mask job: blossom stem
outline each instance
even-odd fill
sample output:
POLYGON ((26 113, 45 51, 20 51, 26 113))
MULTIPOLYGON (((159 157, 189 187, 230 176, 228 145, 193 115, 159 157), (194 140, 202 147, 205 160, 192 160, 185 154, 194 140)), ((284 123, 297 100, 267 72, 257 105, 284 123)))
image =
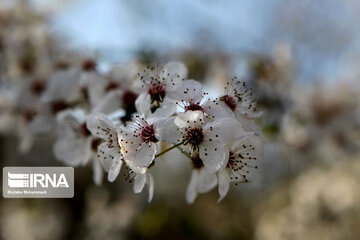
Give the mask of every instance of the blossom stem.
POLYGON ((185 156, 191 160, 192 160, 192 159, 191 155, 190 155, 183 150, 180 146, 176 147, 181 151, 181 153, 185 155, 185 156))
POLYGON ((185 141, 183 141, 179 143, 174 145, 171 147, 156 155, 155 154, 155 158, 153 159, 155 159, 160 156, 174 149, 175 148, 176 148, 183 144, 185 141))

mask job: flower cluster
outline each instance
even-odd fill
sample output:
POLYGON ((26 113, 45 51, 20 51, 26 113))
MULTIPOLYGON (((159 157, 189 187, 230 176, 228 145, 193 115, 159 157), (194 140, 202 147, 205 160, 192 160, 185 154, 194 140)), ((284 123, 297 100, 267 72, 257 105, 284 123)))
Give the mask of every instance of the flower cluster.
POLYGON ((113 182, 118 176, 122 168, 127 182, 133 182, 134 193, 140 193, 147 184, 149 192, 148 201, 152 200, 154 189, 154 180, 151 170, 158 158, 168 152, 175 149, 188 158, 194 169, 186 193, 187 202, 193 203, 199 193, 204 193, 218 186, 219 202, 226 196, 230 183, 248 182, 250 170, 258 167, 254 164, 261 157, 264 145, 261 130, 253 120, 261 115, 256 109, 256 104, 252 97, 251 90, 246 88, 244 83, 234 78, 226 86, 222 95, 213 99, 204 91, 200 82, 187 78, 187 70, 184 64, 179 62, 170 62, 161 67, 150 67, 144 68, 138 65, 115 65, 105 72, 98 71, 96 62, 90 59, 84 59, 82 64, 57 68, 47 81, 28 80, 12 99, 15 106, 15 119, 21 119, 21 125, 27 141, 23 142, 23 151, 30 148, 29 140, 33 135, 56 132, 56 141, 53 148, 56 158, 70 166, 81 166, 92 164, 95 184, 101 184, 104 172, 106 172, 108 181, 113 182))

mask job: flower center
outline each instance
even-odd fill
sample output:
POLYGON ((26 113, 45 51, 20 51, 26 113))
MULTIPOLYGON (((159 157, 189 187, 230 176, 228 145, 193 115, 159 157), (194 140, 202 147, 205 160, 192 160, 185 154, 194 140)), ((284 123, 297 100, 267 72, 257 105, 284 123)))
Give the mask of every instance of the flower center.
POLYGON ((135 102, 138 96, 137 94, 129 90, 128 90, 124 92, 122 96, 122 104, 126 114, 120 119, 124 122, 129 121, 131 118, 132 114, 136 112, 136 109, 135 102))
POLYGON ((91 135, 91 133, 88 129, 85 122, 81 124, 79 130, 80 135, 84 137, 87 137, 91 135))
POLYGON ((85 71, 91 72, 89 71, 95 71, 96 69, 97 64, 96 63, 95 61, 91 59, 88 59, 84 61, 82 65, 82 69, 85 71))
POLYGON ((196 128, 191 128, 193 129, 189 129, 186 133, 185 140, 195 148, 199 148, 197 147, 202 143, 204 139, 204 135, 202 129, 196 128))
POLYGON ((44 82, 40 80, 37 80, 32 83, 30 87, 32 92, 36 95, 40 95, 45 89, 45 87, 46 87, 44 82))
POLYGON ((93 151, 97 151, 97 147, 100 145, 101 141, 99 138, 94 138, 91 142, 91 148, 93 151))
POLYGON ((189 110, 194 111, 199 110, 203 112, 203 108, 197 103, 191 102, 190 104, 185 107, 185 111, 191 111, 189 110))
POLYGON ((54 115, 59 112, 67 108, 68 106, 64 101, 60 100, 55 100, 50 103, 50 106, 52 114, 54 114, 54 115))
POLYGON ((26 110, 23 112, 23 116, 25 120, 27 123, 31 122, 36 115, 37 114, 35 110, 32 110, 28 109, 30 110, 26 110))
POLYGON ((162 84, 157 83, 155 84, 153 84, 148 91, 149 96, 150 94, 151 99, 151 103, 155 102, 155 101, 159 103, 160 102, 162 102, 164 98, 166 93, 165 89, 162 84))
MULTIPOLYGON (((253 168, 257 168, 257 166, 252 166, 241 160, 242 159, 246 159, 240 154, 234 154, 231 150, 229 153, 229 160, 226 167, 232 171, 233 172, 231 177, 230 178, 230 179, 237 180, 241 180, 241 178, 244 182, 248 182, 247 174, 249 174, 249 171, 246 169, 250 167, 253 168)), ((237 184, 236 182, 235 185, 237 184)))
POLYGON ((236 101, 233 97, 226 95, 220 98, 221 101, 224 101, 225 104, 233 111, 236 109, 236 101))
POLYGON ((157 142, 158 140, 155 136, 155 131, 153 127, 153 125, 149 125, 147 126, 142 130, 141 135, 142 141, 147 143, 152 142, 157 142))
POLYGON ((233 168, 236 164, 236 159, 234 154, 231 150, 229 153, 229 160, 227 164, 227 168, 233 168))
POLYGON ((120 87, 118 83, 111 81, 106 85, 105 90, 106 92, 117 89, 120 87))
POLYGON ((138 96, 137 94, 129 90, 128 90, 126 91, 125 91, 122 97, 123 104, 125 109, 133 107, 135 107, 135 102, 138 96))

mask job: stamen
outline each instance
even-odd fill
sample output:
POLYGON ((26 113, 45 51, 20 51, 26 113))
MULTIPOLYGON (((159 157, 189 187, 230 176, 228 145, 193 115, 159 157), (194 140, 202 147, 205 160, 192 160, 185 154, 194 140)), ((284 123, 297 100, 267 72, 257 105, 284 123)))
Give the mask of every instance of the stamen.
POLYGON ((198 149, 200 144, 203 142, 204 138, 204 134, 202 129, 198 128, 188 128, 190 129, 186 129, 186 131, 184 139, 186 141, 186 145, 188 142, 194 149, 198 149))
POLYGON ((155 131, 153 125, 149 125, 144 128, 143 129, 141 133, 141 137, 142 141, 146 143, 153 142, 158 142, 158 140, 155 136, 155 131))

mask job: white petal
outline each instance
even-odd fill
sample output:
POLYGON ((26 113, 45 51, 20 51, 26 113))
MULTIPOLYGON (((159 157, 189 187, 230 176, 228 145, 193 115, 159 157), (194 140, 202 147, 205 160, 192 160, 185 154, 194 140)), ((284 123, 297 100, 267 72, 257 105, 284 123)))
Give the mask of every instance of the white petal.
POLYGON ((219 181, 219 189, 218 189, 220 197, 219 196, 218 203, 227 195, 229 188, 229 182, 230 176, 229 178, 228 170, 227 169, 223 169, 218 173, 219 181))
POLYGON ((160 138, 159 140, 171 143, 178 143, 180 139, 181 141, 182 135, 180 131, 179 131, 177 126, 176 126, 174 121, 176 117, 171 117, 167 118, 164 118, 160 119, 155 122, 154 123, 156 133, 158 134, 160 138))
POLYGON ((242 126, 245 131, 248 131, 257 133, 258 135, 262 135, 262 129, 252 120, 248 119, 243 116, 243 114, 238 114, 240 113, 236 112, 236 118, 238 119, 242 126))
POLYGON ((33 145, 34 141, 34 137, 30 134, 23 134, 25 135, 21 135, 20 143, 19 148, 20 153, 25 154, 29 152, 33 145))
POLYGON ((120 108, 122 103, 121 98, 122 91, 120 90, 115 90, 117 91, 112 91, 108 93, 103 97, 102 96, 101 100, 96 103, 96 105, 94 105, 93 113, 101 113, 108 114, 120 108))
POLYGON ((58 133, 60 136, 63 135, 78 135, 80 128, 81 124, 85 123, 85 113, 83 109, 78 108, 78 109, 73 110, 71 109, 62 111, 57 114, 56 119, 58 127, 58 133))
POLYGON ((151 202, 153 197, 154 189, 154 180, 152 175, 148 172, 147 175, 147 183, 149 186, 148 201, 149 202, 151 202))
POLYGON ((205 193, 209 191, 214 188, 217 184, 217 175, 214 173, 210 173, 204 168, 200 169, 199 171, 197 185, 197 192, 200 193, 205 193))
POLYGON ((87 89, 88 96, 91 106, 95 106, 103 97, 105 93, 105 89, 107 82, 103 75, 100 74, 94 71, 90 71, 92 72, 87 72, 82 74, 80 81, 80 86, 86 89, 87 89))
POLYGON ((94 182, 97 186, 101 185, 103 176, 103 171, 98 159, 95 158, 93 161, 93 178, 94 182))
POLYGON ((187 76, 187 69, 185 65, 183 63, 174 61, 172 62, 168 62, 168 63, 164 65, 163 69, 161 69, 165 72, 160 71, 160 78, 166 77, 164 78, 170 78, 175 79, 173 78, 185 79, 187 76))
POLYGON ((134 64, 117 64, 119 65, 112 66, 108 73, 109 77, 114 81, 118 82, 122 88, 130 88, 131 81, 134 77, 138 71, 137 66, 134 64))
POLYGON ((176 104, 174 103, 169 101, 169 98, 165 97, 164 101, 161 103, 160 107, 156 109, 154 113, 150 114, 148 114, 147 118, 159 118, 171 116, 176 110, 176 104))
POLYGON ((180 100, 184 100, 187 102, 192 102, 190 101, 196 102, 200 102, 202 97, 202 86, 200 82, 193 80, 185 80, 187 81, 183 81, 183 82, 175 91, 167 93, 167 97, 168 96, 173 99, 180 101, 180 100))
POLYGON ((222 102, 216 101, 206 101, 202 106, 205 113, 210 116, 214 117, 214 119, 228 117, 234 117, 234 114, 228 107, 224 106, 222 102))
POLYGON ((89 130, 92 134, 93 135, 103 139, 108 139, 110 134, 111 134, 113 139, 115 140, 117 138, 116 127, 113 123, 105 114, 97 113, 98 114, 91 115, 86 118, 86 125, 89 130))
POLYGON ((59 112, 56 117, 57 122, 62 124, 65 125, 71 124, 73 122, 81 123, 85 122, 86 118, 86 116, 85 111, 81 108, 76 108, 74 109, 70 109, 59 112))
POLYGON ((125 161, 127 162, 129 166, 140 167, 148 167, 152 162, 154 158, 157 151, 157 147, 155 143, 143 143, 140 148, 135 151, 128 151, 128 154, 124 154, 125 161))
POLYGON ((224 117, 226 118, 221 118, 216 120, 213 122, 206 124, 204 128, 204 131, 206 131, 205 138, 207 139, 218 140, 222 142, 224 144, 229 144, 233 139, 238 138, 245 133, 241 125, 242 124, 235 119, 233 118, 224 117), (212 130, 210 130, 211 128, 212 126, 212 130))
POLYGON ((72 166, 76 166, 85 164, 89 161, 91 154, 90 150, 89 152, 88 150, 89 146, 87 139, 78 138, 74 138, 70 136, 71 137, 63 137, 57 140, 53 146, 54 153, 55 157, 63 162, 68 165, 72 166))
POLYGON ((201 145, 199 150, 200 154, 200 158, 202 159, 205 166, 208 172, 213 173, 221 169, 225 164, 228 160, 229 151, 225 148, 222 142, 213 140, 211 141, 207 140, 204 140, 204 141, 201 145))
POLYGON ((197 191, 196 189, 198 177, 198 170, 193 170, 192 173, 190 181, 187 188, 186 195, 186 199, 187 203, 192 204, 195 200, 197 196, 197 191))
POLYGON ((188 126, 192 126, 197 125, 203 122, 203 113, 200 111, 186 111, 188 112, 178 114, 178 115, 175 119, 175 124, 180 128, 184 128, 188 126))
POLYGON ((249 119, 255 119, 261 117, 263 115, 263 111, 257 112, 256 112, 249 110, 247 106, 242 106, 238 108, 237 107, 237 112, 241 113, 243 116, 249 119))
POLYGON ((231 150, 235 153, 245 153, 243 152, 249 153, 249 157, 257 159, 257 160, 260 159, 263 154, 264 148, 264 141, 261 137, 254 135, 250 136, 247 136, 243 138, 236 140, 232 143, 231 150), (247 146, 251 145, 253 147, 242 148, 243 144, 247 146))
POLYGON ((29 125, 29 132, 32 134, 44 134, 48 133, 54 129, 56 125, 56 121, 54 117, 52 115, 44 113, 45 114, 37 114, 34 118, 29 125))
POLYGON ((150 95, 146 92, 142 92, 138 97, 135 102, 136 108, 138 112, 146 117, 150 114, 150 95))
POLYGON ((143 189, 145 185, 147 177, 147 173, 142 174, 138 173, 135 178, 134 180, 134 184, 133 187, 134 193, 140 193, 143 189))
POLYGON ((43 96, 43 100, 45 101, 62 100, 66 100, 70 102, 75 100, 80 97, 80 83, 79 85, 81 75, 81 71, 77 69, 68 69, 70 70, 60 71, 56 72, 51 78, 48 85, 47 89, 43 96))
POLYGON ((117 158, 113 160, 109 168, 108 179, 108 181, 112 182, 115 181, 115 180, 119 173, 123 162, 120 158, 117 158))
POLYGON ((121 156, 120 149, 114 147, 110 149, 107 142, 102 142, 98 147, 98 158, 105 171, 108 172, 113 160, 121 158, 121 156))

